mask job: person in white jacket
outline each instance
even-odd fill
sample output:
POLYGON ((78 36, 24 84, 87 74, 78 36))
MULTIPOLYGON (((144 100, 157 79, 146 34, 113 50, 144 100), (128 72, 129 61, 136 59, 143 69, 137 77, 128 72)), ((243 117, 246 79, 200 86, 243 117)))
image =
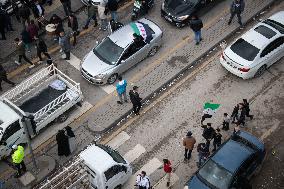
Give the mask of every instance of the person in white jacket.
POLYGON ((150 189, 150 180, 148 176, 147 176, 145 171, 142 171, 140 175, 139 173, 136 178, 136 185, 134 186, 138 186, 139 189, 150 189))
POLYGON ((106 6, 108 1, 106 0, 100 0, 100 4, 98 6, 98 13, 100 20, 100 25, 101 23, 100 29, 104 31, 108 30, 107 29, 107 24, 108 26, 107 21, 106 10, 106 6))

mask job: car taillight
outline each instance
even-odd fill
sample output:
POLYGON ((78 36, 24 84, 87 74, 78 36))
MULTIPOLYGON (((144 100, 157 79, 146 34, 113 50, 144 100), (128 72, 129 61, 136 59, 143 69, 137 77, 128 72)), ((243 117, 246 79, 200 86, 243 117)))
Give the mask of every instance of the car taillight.
POLYGON ((238 68, 239 71, 243 72, 247 72, 251 69, 249 68, 238 68))
POLYGON ((221 55, 222 59, 225 60, 226 60, 224 54, 224 52, 222 52, 221 55))

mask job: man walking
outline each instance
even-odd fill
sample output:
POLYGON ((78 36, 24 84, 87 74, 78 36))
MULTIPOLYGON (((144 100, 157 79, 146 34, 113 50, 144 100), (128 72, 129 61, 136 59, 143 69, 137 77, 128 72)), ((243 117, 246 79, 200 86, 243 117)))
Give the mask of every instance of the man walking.
POLYGON ((119 21, 117 20, 118 18, 117 13, 118 5, 118 1, 116 0, 108 0, 107 7, 108 9, 111 13, 111 19, 115 21, 115 22, 119 21))
POLYGON ((119 75, 118 80, 119 81, 116 85, 116 87, 117 93, 119 97, 119 101, 116 102, 119 104, 123 104, 123 101, 122 96, 124 97, 124 101, 127 102, 127 97, 126 93, 127 81, 122 79, 121 75, 120 77, 119 75))
POLYGON ((78 31, 78 23, 77 18, 76 16, 72 14, 73 15, 69 15, 68 18, 68 27, 70 27, 72 29, 73 33, 73 46, 75 46, 76 42, 76 36, 77 36, 79 32, 78 31))
POLYGON ((45 42, 40 38, 35 38, 36 41, 37 55, 40 61, 39 62, 41 63, 43 59, 42 58, 41 54, 43 53, 49 60, 51 59, 50 55, 48 53, 47 46, 45 42))
POLYGON ((70 39, 70 35, 66 34, 64 33, 66 32, 60 32, 60 34, 59 43, 61 47, 63 52, 65 53, 66 57, 63 59, 67 60, 70 60, 70 54, 71 48, 70 39))
POLYGON ((214 128, 211 127, 211 123, 207 123, 207 127, 206 125, 205 128, 204 128, 202 136, 206 139, 206 146, 207 144, 209 148, 210 144, 210 141, 213 139, 215 132, 214 128))
POLYGON ((21 176, 26 172, 26 168, 25 164, 23 160, 25 155, 24 152, 24 148, 20 145, 13 145, 12 148, 13 149, 11 157, 12 157, 12 161, 16 168, 17 168, 17 172, 18 172, 16 176, 14 177, 17 178, 21 176))
POLYGON ((132 102, 133 106, 133 108, 135 115, 140 115, 139 112, 142 105, 141 102, 142 98, 139 97, 138 91, 138 87, 136 86, 134 86, 132 91, 131 89, 129 93, 129 94, 131 102, 132 102))
POLYGON ((100 0, 100 2, 98 6, 98 13, 100 20, 101 23, 100 30, 106 31, 107 29, 107 21, 106 12, 107 14, 106 10, 107 0, 100 0))
POLYGON ((224 113, 223 121, 222 126, 223 124, 222 130, 226 130, 225 131, 229 130, 230 120, 231 120, 230 116, 226 113, 224 113))
POLYGON ((193 136, 192 138, 192 132, 190 131, 189 130, 185 138, 183 138, 183 146, 185 147, 184 160, 186 162, 191 158, 191 154, 193 149, 196 142, 196 140, 193 136))
POLYGON ((204 143, 199 143, 197 147, 198 157, 198 167, 200 167, 206 160, 210 154, 209 150, 209 146, 204 143))
POLYGON ((7 73, 3 66, 2 65, 1 63, 0 65, 0 91, 2 91, 2 86, 1 85, 2 81, 6 81, 5 82, 12 85, 13 86, 15 86, 15 83, 11 81, 7 78, 7 73))
POLYGON ((241 14, 244 10, 245 6, 245 4, 244 0, 233 0, 233 1, 230 8, 231 15, 229 21, 228 20, 228 25, 230 25, 235 15, 237 15, 238 21, 238 22, 240 25, 241 26, 243 25, 241 19, 241 14))
POLYGON ((68 16, 72 13, 73 13, 72 9, 71 8, 71 0, 60 0, 60 1, 62 4, 64 11, 66 15, 67 16, 68 16))
POLYGON ((150 189, 150 180, 148 176, 147 176, 145 171, 142 171, 140 175, 139 173, 136 178, 136 182, 135 186, 138 186, 139 189, 150 189))
POLYGON ((222 136, 220 132, 220 130, 221 129, 217 128, 213 138, 213 147, 214 147, 212 151, 215 151, 217 148, 218 147, 221 145, 222 140, 222 136))
POLYGON ((25 52, 25 47, 23 41, 18 38, 17 38, 13 41, 15 41, 17 51, 19 58, 19 60, 14 62, 18 65, 22 64, 21 63, 22 58, 27 62, 30 64, 29 68, 33 68, 35 65, 26 57, 25 52))
POLYGON ((88 1, 88 5, 87 7, 88 11, 87 12, 88 16, 85 26, 84 25, 83 29, 88 29, 89 24, 91 20, 94 20, 95 22, 94 28, 95 27, 98 25, 97 20, 96 14, 96 10, 95 6, 92 5, 92 1, 90 0, 88 1))
POLYGON ((243 104, 246 111, 246 117, 248 117, 252 120, 253 119, 253 115, 250 114, 250 109, 249 104, 247 100, 248 99, 243 99, 243 104))
POLYGON ((203 27, 203 23, 201 19, 200 19, 196 16, 192 16, 190 21, 189 23, 190 27, 193 31, 195 36, 196 45, 200 45, 199 44, 202 39, 201 34, 201 30, 203 27))

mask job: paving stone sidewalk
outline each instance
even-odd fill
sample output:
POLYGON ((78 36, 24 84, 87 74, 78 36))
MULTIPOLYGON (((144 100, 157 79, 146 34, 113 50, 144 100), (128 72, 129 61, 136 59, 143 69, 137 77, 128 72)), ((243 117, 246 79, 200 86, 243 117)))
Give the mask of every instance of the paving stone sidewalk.
MULTIPOLYGON (((194 40, 189 40, 182 50, 168 56, 167 60, 163 62, 153 70, 145 75, 140 81, 134 81, 135 85, 139 86, 140 94, 142 98, 147 98, 155 91, 165 84, 173 77, 186 67, 190 65, 199 57, 212 48, 212 47, 220 42, 227 36, 234 32, 240 26, 235 22, 230 25, 227 24, 229 17, 229 8, 225 13, 213 26, 202 33, 204 39, 199 46, 196 46, 194 40)), ((114 96, 110 100, 86 118, 85 122, 88 122, 89 129, 98 133, 103 133, 115 125, 123 118, 131 112, 132 107, 131 103, 129 103, 122 105, 117 104, 118 97, 114 96)), ((272 0, 246 0, 246 7, 242 15, 243 21, 245 23, 261 10, 274 1, 272 0)), ((129 91, 133 86, 128 86, 129 91)), ((143 113, 143 107, 141 111, 143 113)))

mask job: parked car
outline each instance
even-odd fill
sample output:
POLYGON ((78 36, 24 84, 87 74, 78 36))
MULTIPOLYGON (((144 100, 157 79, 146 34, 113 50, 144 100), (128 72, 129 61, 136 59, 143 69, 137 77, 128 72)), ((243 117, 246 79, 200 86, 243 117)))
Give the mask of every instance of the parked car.
POLYGON ((224 50, 220 58, 220 64, 224 67, 230 72, 239 77, 246 79, 257 77, 263 74, 265 70, 284 56, 284 11, 280 11, 267 19, 259 23, 251 29, 244 34, 230 45, 224 50))
POLYGON ((182 27, 188 25, 191 16, 197 12, 201 9, 213 3, 217 2, 217 0, 164 0, 161 7, 161 16, 163 17, 172 24, 178 27, 182 27))
POLYGON ((92 84, 103 85, 107 83, 110 84, 114 83, 119 75, 126 71, 130 68, 144 59, 148 56, 153 56, 161 45, 162 41, 162 31, 156 24, 151 21, 147 19, 143 18, 138 21, 130 23, 117 30, 105 38, 91 51, 85 56, 81 63, 81 70, 82 76, 92 84), (145 41, 142 40, 143 44, 140 48, 135 48, 137 44, 132 40, 134 39, 133 34, 138 32, 143 30, 143 33, 145 41))
POLYGON ((260 170, 263 161, 264 161, 266 153, 264 145, 259 139, 245 131, 240 131, 235 134, 220 147, 215 153, 211 155, 198 171, 192 176, 188 183, 189 189, 224 189, 243 188, 247 188, 244 186, 249 186, 249 179, 256 173, 260 170))

